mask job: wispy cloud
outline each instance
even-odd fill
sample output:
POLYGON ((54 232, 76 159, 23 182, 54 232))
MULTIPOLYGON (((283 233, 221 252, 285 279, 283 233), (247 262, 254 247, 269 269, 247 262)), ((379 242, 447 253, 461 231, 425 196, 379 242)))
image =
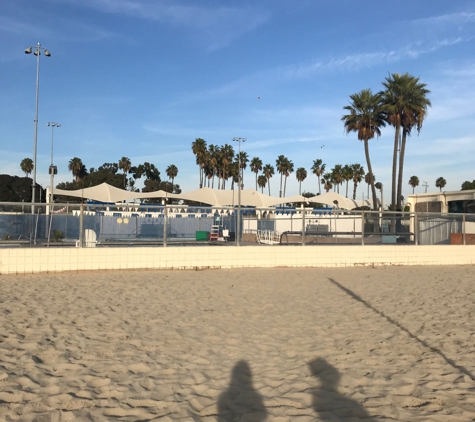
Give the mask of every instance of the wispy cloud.
POLYGON ((171 26, 191 28, 194 39, 198 38, 205 42, 209 50, 213 50, 227 46, 235 39, 266 23, 270 18, 270 13, 267 11, 249 7, 238 8, 234 7, 218 7, 214 8, 197 5, 192 6, 183 4, 177 1, 163 0, 68 0, 78 5, 90 7, 104 12, 125 15, 132 17, 160 22, 171 26))

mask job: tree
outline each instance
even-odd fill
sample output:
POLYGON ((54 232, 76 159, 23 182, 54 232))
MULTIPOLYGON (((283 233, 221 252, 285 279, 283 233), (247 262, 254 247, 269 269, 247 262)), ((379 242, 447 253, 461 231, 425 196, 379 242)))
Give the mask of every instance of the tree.
POLYGON ((296 170, 296 177, 299 183, 299 195, 301 195, 301 182, 305 180, 307 176, 307 172, 305 168, 301 167, 296 170))
POLYGON ((199 188, 203 188, 203 169, 205 164, 204 157, 205 159, 205 154, 207 150, 207 145, 205 140, 201 138, 196 138, 192 145, 192 151, 196 158, 196 163, 199 167, 200 176, 199 177, 199 188))
POLYGON ((372 182, 373 184, 376 180, 374 173, 372 176, 368 171, 365 176, 365 183, 367 183, 368 187, 367 197, 369 200, 369 192, 371 184, 372 182))
POLYGON ((263 189, 266 187, 267 181, 267 177, 264 175, 259 175, 257 179, 258 186, 261 188, 261 192, 263 193, 263 189))
POLYGON ((276 160, 276 168, 277 172, 281 175, 280 180, 280 184, 279 197, 282 197, 282 186, 283 176, 286 171, 288 163, 288 159, 283 155, 279 155, 277 159, 276 160))
MULTIPOLYGON (((369 174, 373 175, 369 149, 369 140, 381 135, 380 128, 385 126, 384 116, 380 106, 381 102, 380 96, 372 94, 371 89, 365 89, 360 92, 350 96, 351 101, 350 105, 343 107, 350 113, 343 116, 341 120, 344 122, 344 126, 347 133, 352 132, 356 132, 359 140, 364 142, 365 155, 369 174)), ((378 205, 376 192, 374 184, 374 180, 370 179, 373 202, 373 209, 377 210, 378 205)))
POLYGON ((412 176, 409 181, 409 185, 412 186, 413 190, 413 195, 414 193, 415 187, 419 186, 419 178, 416 176, 412 176))
POLYGON ((71 171, 75 181, 77 182, 87 174, 87 172, 86 168, 83 164, 81 159, 77 157, 73 157, 69 162, 68 166, 68 170, 71 171))
POLYGON ((174 165, 172 164, 167 167, 166 172, 167 176, 171 179, 171 183, 173 187, 174 179, 178 174, 178 168, 174 165))
POLYGON ((420 82, 418 78, 413 76, 408 73, 402 75, 395 73, 387 77, 383 83, 385 90, 380 92, 381 99, 386 121, 395 128, 395 132, 393 152, 392 183, 391 209, 400 210, 401 206, 402 185, 404 160, 406 140, 407 136, 411 134, 411 130, 416 126, 419 133, 428 110, 427 109, 431 104, 426 95, 430 93, 426 88, 426 84, 420 82), (402 128, 402 138, 399 137, 402 128))
POLYGON ((321 189, 320 178, 321 176, 325 171, 326 166, 321 159, 317 159, 313 161, 313 164, 311 168, 313 174, 317 175, 319 192, 321 195, 321 189))
POLYGON ((237 158, 239 159, 236 161, 240 162, 241 183, 241 187, 242 189, 244 185, 243 174, 244 176, 244 171, 247 167, 247 163, 249 162, 248 154, 246 152, 242 151, 240 151, 237 158))
POLYGON ((21 162, 20 165, 21 169, 25 174, 27 178, 34 168, 34 164, 32 159, 28 158, 24 158, 21 162))
POLYGON ((475 189, 475 180, 471 181, 473 182, 467 181, 465 181, 461 186, 461 190, 471 190, 475 189))
POLYGON ((269 196, 271 195, 270 186, 270 178, 274 175, 275 171, 273 166, 269 164, 266 164, 263 168, 263 173, 265 176, 267 180, 267 181, 269 196))
POLYGON ((442 177, 440 177, 436 179, 435 186, 439 188, 441 193, 442 189, 443 188, 446 186, 446 180, 442 177))
POLYGON ((225 189, 225 182, 228 178, 230 174, 229 175, 229 171, 228 167, 233 161, 235 153, 233 148, 230 144, 226 144, 220 149, 221 165, 222 165, 221 172, 222 182, 221 189, 225 189))
POLYGON ((121 169, 123 170, 124 180, 124 190, 126 187, 127 180, 126 178, 126 174, 131 168, 131 160, 127 157, 122 157, 119 161, 118 165, 120 170, 121 169))
POLYGON ((333 174, 329 172, 323 174, 321 179, 321 183, 327 193, 333 188, 333 174))
POLYGON ((353 171, 351 166, 349 165, 345 165, 342 170, 342 175, 343 179, 346 183, 346 197, 348 197, 348 187, 349 181, 353 179, 353 171))
POLYGON ((294 170, 294 165, 292 161, 287 159, 286 158, 286 163, 284 175, 285 176, 284 183, 284 191, 283 195, 285 198, 286 192, 286 182, 288 177, 294 170))
POLYGON ((356 164, 356 163, 351 165, 352 173, 353 175, 352 179, 354 183, 353 196, 353 200, 356 200, 356 195, 357 185, 362 182, 363 178, 365 175, 364 169, 360 164, 356 164))
POLYGON ((339 193, 339 187, 343 182, 343 169, 342 165, 337 164, 331 171, 332 175, 332 179, 337 189, 337 193, 339 193))
POLYGON ((255 157, 251 159, 250 163, 250 167, 251 171, 255 173, 256 183, 256 191, 258 187, 258 174, 262 169, 263 163, 262 165, 262 160, 261 160, 257 157, 255 157))

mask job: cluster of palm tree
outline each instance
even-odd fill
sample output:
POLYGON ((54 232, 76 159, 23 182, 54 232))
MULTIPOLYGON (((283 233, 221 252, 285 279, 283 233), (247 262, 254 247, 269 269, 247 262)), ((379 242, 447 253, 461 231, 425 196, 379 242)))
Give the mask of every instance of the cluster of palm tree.
MULTIPOLYGON (((413 192, 412 192, 414 195, 415 188, 419 185, 420 181, 418 177, 416 176, 411 176, 409 180, 409 185, 413 188, 413 192)), ((445 178, 441 177, 438 177, 435 182, 435 186, 440 189, 441 192, 444 187, 445 187, 447 182, 446 182, 445 178)))
POLYGON ((350 96, 351 103, 343 108, 349 113, 342 117, 346 132, 356 132, 359 140, 363 141, 369 176, 371 180, 371 187, 374 209, 377 209, 376 193, 372 168, 369 151, 369 140, 381 135, 381 128, 388 124, 395 128, 392 174, 391 210, 401 210, 404 159, 407 138, 415 127, 419 133, 422 127, 423 122, 427 114, 427 110, 431 103, 427 97, 430 92, 419 79, 407 73, 403 75, 395 73, 388 76, 382 84, 385 89, 376 94, 372 93, 371 89, 366 89, 350 96))

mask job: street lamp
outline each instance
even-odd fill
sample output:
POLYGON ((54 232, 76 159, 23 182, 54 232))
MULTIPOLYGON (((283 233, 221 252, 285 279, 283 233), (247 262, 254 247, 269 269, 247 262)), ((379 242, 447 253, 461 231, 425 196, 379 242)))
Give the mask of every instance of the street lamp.
POLYGON ((384 207, 383 198, 383 184, 381 182, 377 182, 375 185, 375 187, 381 191, 381 211, 383 211, 383 205, 384 207))
POLYGON ((54 179, 54 175, 57 174, 57 166, 53 166, 53 156, 54 134, 54 128, 57 127, 61 127, 61 124, 53 122, 48 122, 47 124, 48 128, 50 125, 52 130, 51 141, 51 163, 49 168, 50 180, 50 195, 49 202, 52 203, 53 201, 54 179))
POLYGON ((239 179, 238 186, 238 213, 237 217, 236 238, 236 245, 240 247, 241 217, 241 188, 242 184, 241 175, 241 161, 240 148, 241 142, 246 142, 246 138, 236 137, 238 138, 232 138, 232 141, 238 142, 238 181, 239 179))
POLYGON ((36 178, 37 156, 37 146, 38 124, 38 110, 39 88, 39 78, 40 60, 41 50, 44 50, 44 56, 50 57, 51 55, 49 51, 38 43, 38 45, 34 48, 31 46, 25 50, 26 55, 32 53, 37 56, 36 86, 36 101, 34 127, 34 151, 33 164, 34 162, 33 171, 32 194, 32 207, 31 205, 32 214, 34 214, 35 191, 36 189, 36 178))

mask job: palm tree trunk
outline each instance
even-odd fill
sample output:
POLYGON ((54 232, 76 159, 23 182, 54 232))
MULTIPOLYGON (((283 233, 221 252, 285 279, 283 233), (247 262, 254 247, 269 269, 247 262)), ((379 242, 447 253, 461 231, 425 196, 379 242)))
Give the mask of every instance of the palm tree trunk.
POLYGON ((370 182, 373 200, 373 208, 375 211, 378 209, 377 200, 376 190, 374 185, 374 181, 372 169, 369 152, 369 143, 367 139, 365 139, 364 142, 365 153, 368 169, 370 176, 370 182))
POLYGON ((271 196, 270 189, 270 177, 268 180, 268 188, 269 196, 271 196))
POLYGON ((319 193, 320 195, 321 193, 321 185, 320 176, 317 176, 318 181, 319 193))
POLYGON ((349 182, 347 179, 346 184, 346 198, 348 198, 348 186, 349 182))
POLYGON ((279 198, 280 197, 282 197, 282 181, 283 173, 281 173, 280 184, 279 198))
POLYGON ((398 181, 397 192, 396 205, 396 209, 399 210, 401 209, 401 197, 402 193, 403 173, 404 159, 405 149, 407 134, 407 130, 403 127, 403 132, 400 152, 399 157, 399 162, 398 181))
POLYGON ((356 200, 356 196, 357 184, 358 183, 354 182, 353 196, 353 200, 356 200))
POLYGON ((299 183, 299 195, 301 195, 301 180, 299 183))
POLYGON ((394 144, 393 154, 392 177, 392 194, 391 201, 392 209, 395 210, 396 208, 396 185, 397 167, 398 149, 398 145, 400 130, 400 125, 396 125, 394 144))
POLYGON ((283 197, 285 197, 286 188, 286 184, 287 176, 285 176, 284 182, 284 186, 283 197))

